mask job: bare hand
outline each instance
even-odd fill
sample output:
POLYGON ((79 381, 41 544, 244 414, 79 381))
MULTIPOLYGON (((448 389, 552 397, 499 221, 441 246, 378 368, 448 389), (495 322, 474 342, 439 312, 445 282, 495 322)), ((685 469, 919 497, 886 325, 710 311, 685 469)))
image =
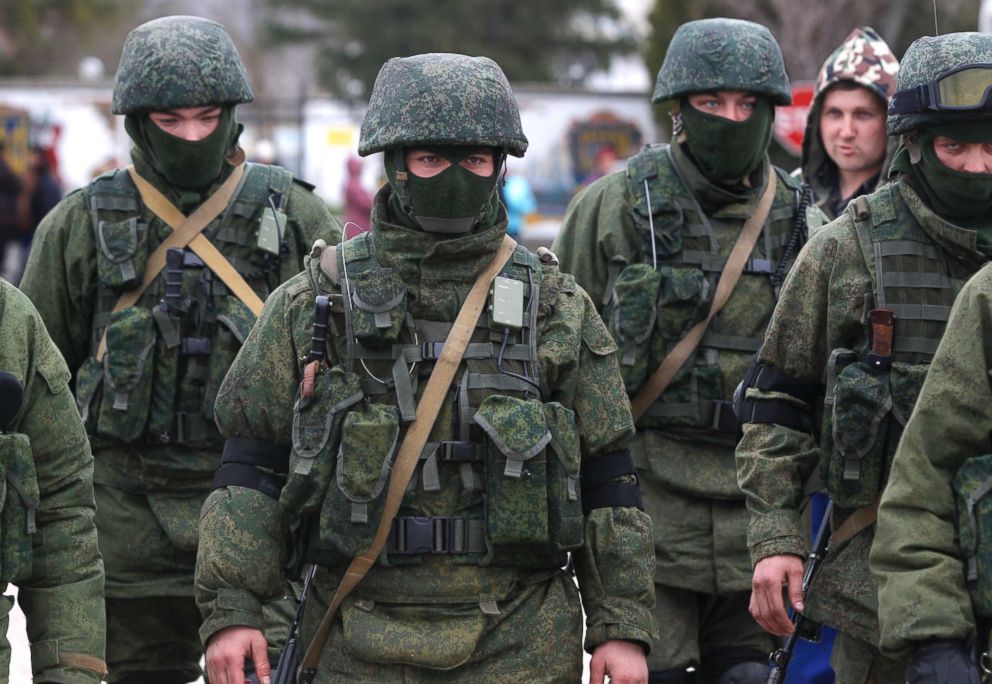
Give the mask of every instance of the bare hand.
POLYGON ((609 676, 612 684, 647 684, 648 678, 648 669, 644 649, 637 643, 619 640, 610 640, 599 645, 593 652, 590 664, 590 684, 604 684, 605 676, 609 676))
POLYGON ((763 629, 772 634, 783 636, 789 635, 794 631, 794 627, 786 611, 783 601, 782 586, 787 585, 788 595, 793 608, 800 613, 803 609, 802 592, 803 560, 798 556, 787 554, 765 557, 755 566, 752 582, 752 592, 749 608, 750 612, 763 629))
POLYGON ((253 662, 258 679, 263 684, 270 684, 271 667, 268 660, 266 639, 260 630, 244 626, 236 625, 217 631, 208 641, 205 657, 209 681, 213 684, 245 684, 244 671, 245 660, 250 658, 253 662))

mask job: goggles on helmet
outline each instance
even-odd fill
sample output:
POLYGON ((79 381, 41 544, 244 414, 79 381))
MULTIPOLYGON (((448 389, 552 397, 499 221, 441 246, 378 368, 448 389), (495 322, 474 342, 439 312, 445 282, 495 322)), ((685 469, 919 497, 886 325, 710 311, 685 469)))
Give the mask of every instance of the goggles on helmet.
POLYGON ((938 76, 934 81, 906 90, 896 92, 891 99, 888 110, 888 115, 896 115, 932 111, 964 111, 981 109, 989 106, 990 89, 992 91, 992 64, 974 64, 955 68, 938 76))

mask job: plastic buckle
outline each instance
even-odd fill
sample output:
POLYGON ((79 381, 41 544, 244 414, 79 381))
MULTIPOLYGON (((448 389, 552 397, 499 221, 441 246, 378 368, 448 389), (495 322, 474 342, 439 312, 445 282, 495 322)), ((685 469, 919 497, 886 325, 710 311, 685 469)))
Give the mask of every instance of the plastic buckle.
POLYGON ((442 352, 444 346, 444 342, 425 342, 421 344, 421 356, 423 361, 434 360, 439 358, 442 352))

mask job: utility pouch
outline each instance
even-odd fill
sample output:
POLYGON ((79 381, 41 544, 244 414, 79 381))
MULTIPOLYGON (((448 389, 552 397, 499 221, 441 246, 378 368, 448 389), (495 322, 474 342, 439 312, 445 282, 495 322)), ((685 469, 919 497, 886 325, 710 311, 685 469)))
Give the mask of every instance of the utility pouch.
POLYGON ((235 297, 225 297, 218 313, 216 331, 212 340, 205 384, 202 410, 204 417, 214 420, 214 403, 221 384, 243 343, 255 322, 255 317, 248 307, 235 297))
POLYGON ((145 245, 148 225, 137 217, 117 222, 100 221, 96 229, 98 246, 97 253, 97 269, 99 278, 104 285, 112 289, 119 290, 130 289, 142 281, 147 263, 148 252, 145 245))
POLYGON ((881 490, 884 480, 884 470, 886 465, 890 422, 889 417, 893 404, 888 372, 876 370, 864 362, 859 361, 847 364, 837 375, 832 394, 833 404, 827 475, 827 489, 831 498, 840 508, 856 508, 871 504, 881 490))
POLYGON ((29 438, 22 433, 0 434, 0 583, 15 582, 32 575, 32 542, 36 527, 36 512, 40 502, 39 486, 29 438))
POLYGON ((352 410, 344 416, 336 465, 335 480, 328 488, 320 516, 320 538, 348 557, 354 557, 369 550, 384 510, 386 490, 400 434, 400 421, 398 408, 387 404, 369 404, 352 410))
POLYGON ((966 561, 966 585, 971 596, 973 608, 977 616, 986 619, 992 618, 992 495, 992 453, 967 459, 954 478, 952 486, 956 496, 959 545, 966 561))
POLYGON ((547 446, 552 440, 552 434, 548 428, 542 403, 535 399, 520 399, 503 395, 490 395, 482 402, 473 418, 487 435, 486 480, 487 487, 486 508, 487 531, 494 546, 536 545, 545 546, 549 543, 548 478, 547 446))
POLYGON ((106 333, 107 349, 103 362, 103 389, 97 421, 97 433, 127 442, 133 442, 139 439, 144 432, 149 413, 154 366, 154 350, 156 343, 155 323, 151 310, 138 306, 131 306, 111 314, 106 333))
POLYGON ((370 348, 383 348, 397 341, 405 320, 407 308, 407 289, 392 269, 377 267, 357 274, 353 277, 352 308, 352 323, 354 336, 363 345, 370 348))
POLYGON ((573 411, 556 402, 544 403, 544 414, 552 439, 550 444, 552 454, 548 460, 549 492, 549 523, 550 539, 557 551, 566 551, 582 545, 584 537, 584 522, 579 481, 581 462, 580 444, 573 411))
POLYGON ((663 338, 672 343, 679 341, 691 327, 704 318, 710 307, 710 288, 703 271, 695 267, 661 266, 659 270, 661 279, 658 300, 658 308, 661 318, 658 322, 658 329, 663 338))
POLYGON ((657 319, 657 302, 661 276, 650 264, 640 263, 627 266, 619 273, 615 281, 611 297, 604 310, 604 318, 621 351, 620 356, 621 372, 629 392, 635 392, 645 381, 648 370, 648 355, 646 351, 657 319))
POLYGON ((316 374, 311 397, 299 395, 294 406, 289 476, 280 496, 280 503, 288 511, 303 514, 318 510, 328 490, 335 467, 335 460, 341 437, 341 426, 348 409, 364 399, 358 375, 336 367, 322 369, 316 374))

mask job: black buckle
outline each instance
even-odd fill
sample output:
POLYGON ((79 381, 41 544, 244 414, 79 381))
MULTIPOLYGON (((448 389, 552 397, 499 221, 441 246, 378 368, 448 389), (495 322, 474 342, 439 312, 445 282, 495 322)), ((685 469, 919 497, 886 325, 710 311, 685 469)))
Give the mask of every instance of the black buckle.
POLYGON ((210 338, 184 337, 181 341, 181 354, 184 356, 207 356, 210 354, 211 342, 210 338))
POLYGON ((425 361, 438 359, 442 352, 444 346, 444 342, 426 342, 421 344, 421 358, 425 361))
POLYGON ((443 554, 448 552, 449 544, 449 518, 441 517, 401 517, 394 520, 391 536, 392 545, 388 552, 403 555, 426 554, 443 554))
POLYGON ((437 460, 444 462, 473 462, 481 460, 479 452, 479 445, 469 441, 446 441, 440 443, 435 453, 437 460))

